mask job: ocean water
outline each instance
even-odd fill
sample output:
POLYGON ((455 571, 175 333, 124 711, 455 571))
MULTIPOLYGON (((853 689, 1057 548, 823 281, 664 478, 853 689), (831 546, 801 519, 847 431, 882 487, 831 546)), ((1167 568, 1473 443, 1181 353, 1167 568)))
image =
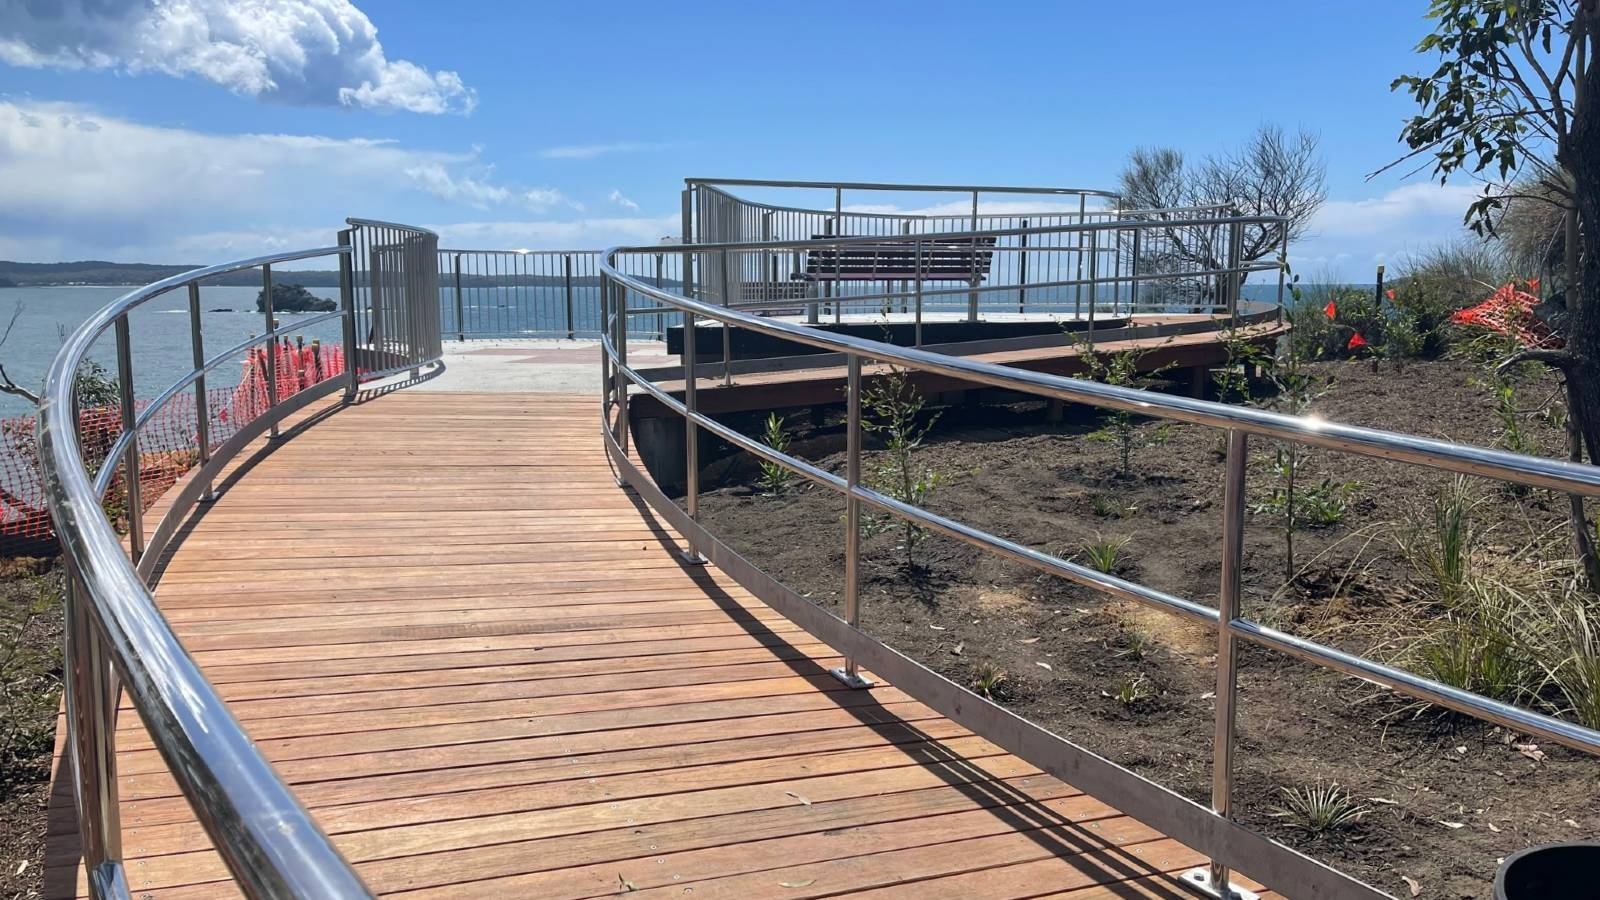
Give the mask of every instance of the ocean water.
MULTIPOLYGON (((0 364, 16 384, 37 391, 66 334, 104 306, 133 289, 128 287, 67 286, 0 288, 0 327, 17 315, 10 333, 0 348, 0 364)), ((180 289, 149 302, 129 316, 135 392, 140 398, 153 396, 192 370, 192 358, 187 293, 180 289)), ((254 310, 258 288, 243 286, 209 286, 201 288, 202 330, 208 357, 266 330, 264 315, 254 310)), ((115 334, 109 329, 96 343, 90 355, 116 374, 115 334)), ((208 376, 208 384, 219 387, 236 385, 242 373, 242 354, 238 364, 223 363, 208 376)), ((340 321, 334 319, 305 329, 304 340, 339 341, 340 321)), ((33 405, 19 397, 0 394, 0 418, 30 413, 33 405)), ((318 296, 337 299, 337 288, 308 288, 318 296)), ((278 313, 279 323, 292 326, 297 314, 278 313)))

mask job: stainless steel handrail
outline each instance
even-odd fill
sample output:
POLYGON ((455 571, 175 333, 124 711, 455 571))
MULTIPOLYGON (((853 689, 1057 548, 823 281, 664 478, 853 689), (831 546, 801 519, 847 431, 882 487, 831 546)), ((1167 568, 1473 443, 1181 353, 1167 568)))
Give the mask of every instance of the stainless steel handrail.
POLYGON ((1055 195, 1083 195, 1117 199, 1121 196, 1115 192, 1093 189, 1046 187, 886 183, 864 182, 838 182, 713 178, 685 178, 686 185, 765 187, 815 189, 831 189, 941 193, 1001 193, 1055 195))
MULTIPOLYGON (((700 429, 845 496, 848 512, 861 502, 1033 568, 1218 629, 1218 682, 1212 807, 1217 820, 1233 825, 1232 800, 1237 640, 1243 639, 1447 708, 1600 756, 1600 731, 1467 692, 1249 621, 1240 614, 1244 488, 1249 435, 1589 496, 1600 496, 1600 467, 1450 443, 1421 437, 1039 373, 824 331, 695 300, 645 283, 617 268, 619 257, 655 248, 615 247, 602 256, 604 320, 602 367, 606 439, 614 455, 627 456, 629 390, 635 384, 686 418, 687 521, 697 518, 696 432, 700 429), (859 389, 861 365, 867 361, 949 376, 965 382, 1223 429, 1228 436, 1224 501, 1222 582, 1217 610, 1054 557, 882 494, 773 449, 698 412, 692 334, 700 318, 844 355, 849 364, 852 395, 859 389), (631 293, 682 313, 685 318, 684 392, 680 402, 626 364, 628 315, 616 314, 631 293)), ((1203 824, 1197 834, 1213 844, 1196 847, 1214 857, 1209 870, 1191 874, 1191 879, 1212 889, 1230 883, 1226 857, 1240 857, 1203 824)), ((846 533, 845 623, 858 639, 859 585, 855 577, 858 542, 846 533)), ((831 246, 845 240, 692 245, 675 248, 686 256, 719 254, 733 248, 781 251, 801 246, 831 246)), ((1336 873, 1329 875, 1289 849, 1273 844, 1273 851, 1307 862, 1296 870, 1330 889, 1358 895, 1365 886, 1336 873)), ((848 471, 859 471, 860 405, 850 403, 848 471)), ((1220 225, 1271 223, 1275 217, 1228 217, 1220 225)), ((848 683, 859 683, 853 658, 839 675, 848 683)), ((1272 863, 1259 853, 1251 853, 1251 863, 1272 863)), ((985 702, 963 690, 969 701, 985 702)), ((702 555, 691 543, 690 556, 702 555)))
MULTIPOLYGON (((158 555, 191 503, 209 494, 211 481, 234 453, 296 409, 341 387, 352 397, 357 380, 351 257, 359 252, 346 231, 338 245, 271 254, 187 271, 131 291, 92 315, 68 336, 46 375, 38 417, 39 460, 46 494, 68 574, 67 670, 68 748, 84 862, 93 896, 126 898, 129 890, 123 869, 114 746, 118 689, 126 692, 173 776, 243 893, 254 898, 370 898, 370 891, 253 744, 162 615, 142 574, 153 568, 139 563, 145 548, 139 480, 138 436, 157 411, 191 385, 195 388, 200 462, 148 549, 158 555), (289 397, 278 396, 275 365, 269 367, 269 407, 212 455, 205 403, 205 375, 235 352, 264 342, 272 357, 285 330, 337 318, 343 320, 348 361, 345 374, 289 397), (135 415, 128 317, 139 306, 181 287, 188 287, 194 366, 135 415), (75 407, 76 375, 98 337, 115 329, 123 429, 94 479, 85 466, 75 407), (218 356, 206 357, 200 326, 199 284, 216 275, 261 268, 267 321, 263 336, 244 341, 218 356), (328 256, 340 259, 341 309, 288 326, 274 328, 271 301, 272 265, 328 256), (125 466, 131 560, 102 506, 103 494, 117 465, 125 466)), ((407 315, 437 320, 438 289, 424 278, 407 272, 407 315)), ((407 337, 423 342, 406 355, 413 362, 434 351, 436 332, 423 327, 407 337)), ((353 230, 372 227, 437 239, 430 231, 352 219, 353 230)))

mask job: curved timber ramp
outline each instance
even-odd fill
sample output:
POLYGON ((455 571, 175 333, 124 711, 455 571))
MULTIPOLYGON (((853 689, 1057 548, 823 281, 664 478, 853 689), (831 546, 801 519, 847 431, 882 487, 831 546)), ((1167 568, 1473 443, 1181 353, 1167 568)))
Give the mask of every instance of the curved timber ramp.
MULTIPOLYGON (((159 607, 258 747, 374 892, 409 897, 595 897, 637 892, 645 896, 818 897, 858 891, 917 896, 1182 897, 1176 874, 1203 862, 1198 854, 975 736, 888 683, 853 691, 827 673, 839 656, 714 568, 685 562, 681 538, 616 482, 594 428, 595 398, 526 394, 399 393, 322 404, 284 422, 285 441, 244 452, 222 481, 219 499, 189 520, 155 590, 159 607)), ((133 897, 183 898, 237 895, 229 874, 131 709, 123 709, 116 742, 125 867, 133 897)), ((69 790, 54 795, 48 897, 84 896, 69 790)))

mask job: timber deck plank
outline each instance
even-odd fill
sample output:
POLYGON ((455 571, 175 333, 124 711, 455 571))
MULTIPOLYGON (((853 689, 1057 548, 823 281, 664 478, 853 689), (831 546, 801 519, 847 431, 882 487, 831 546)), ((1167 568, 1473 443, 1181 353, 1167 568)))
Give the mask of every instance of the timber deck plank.
MULTIPOLYGON (((807 897, 852 893, 914 897, 1188 897, 1172 874, 1200 860, 1194 852, 1023 762, 887 684, 850 691, 826 673, 838 656, 712 567, 689 567, 675 554, 680 539, 612 480, 595 425, 593 397, 395 392, 333 412, 331 403, 304 412, 280 443, 250 450, 220 479, 221 497, 187 522, 155 592, 164 613, 262 751, 377 893, 409 897, 596 896, 807 897)), ((226 870, 126 699, 118 726, 118 777, 128 880, 137 898, 237 897, 226 870)), ((59 779, 53 795, 45 896, 85 896, 70 791, 59 779)))

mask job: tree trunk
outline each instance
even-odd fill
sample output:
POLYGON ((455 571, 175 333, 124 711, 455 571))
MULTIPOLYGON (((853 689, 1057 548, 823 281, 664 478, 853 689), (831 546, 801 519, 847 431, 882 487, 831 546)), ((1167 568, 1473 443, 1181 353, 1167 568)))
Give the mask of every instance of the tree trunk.
MULTIPOLYGON (((1587 50, 1588 63, 1575 81, 1572 126, 1557 150, 1558 160, 1573 179, 1578 218, 1578 249, 1575 271, 1570 271, 1566 294, 1568 314, 1565 336, 1572 362, 1565 374, 1568 382, 1569 416, 1590 463, 1600 464, 1600 106, 1600 68, 1592 63, 1600 51, 1600 2, 1587 0, 1579 5, 1575 25, 1583 29, 1582 40, 1587 50)), ((1600 564, 1596 561, 1581 498, 1573 500, 1574 541, 1592 591, 1600 592, 1600 564)))

